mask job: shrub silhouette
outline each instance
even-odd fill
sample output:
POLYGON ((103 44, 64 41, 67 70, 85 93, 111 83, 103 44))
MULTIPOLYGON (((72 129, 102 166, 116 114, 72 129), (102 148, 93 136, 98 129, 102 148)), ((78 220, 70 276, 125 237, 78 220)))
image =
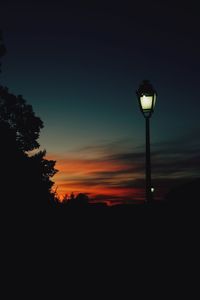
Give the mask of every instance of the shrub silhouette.
POLYGON ((72 193, 70 196, 70 198, 65 200, 61 205, 63 207, 83 207, 91 205, 89 203, 89 198, 86 194, 82 193, 80 193, 76 196, 72 193))

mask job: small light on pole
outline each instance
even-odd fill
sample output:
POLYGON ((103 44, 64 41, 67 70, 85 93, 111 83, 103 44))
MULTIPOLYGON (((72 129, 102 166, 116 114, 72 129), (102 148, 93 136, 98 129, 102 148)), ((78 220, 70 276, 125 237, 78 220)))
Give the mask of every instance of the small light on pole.
POLYGON ((151 187, 151 191, 153 194, 155 190, 154 187, 151 187))
POLYGON ((157 95, 157 93, 153 87, 148 80, 144 80, 140 85, 137 91, 136 92, 138 99, 140 109, 145 118, 146 122, 146 203, 151 203, 152 201, 152 196, 154 189, 154 187, 152 191, 151 180, 151 169, 150 148, 150 118, 152 114, 154 111, 157 95))

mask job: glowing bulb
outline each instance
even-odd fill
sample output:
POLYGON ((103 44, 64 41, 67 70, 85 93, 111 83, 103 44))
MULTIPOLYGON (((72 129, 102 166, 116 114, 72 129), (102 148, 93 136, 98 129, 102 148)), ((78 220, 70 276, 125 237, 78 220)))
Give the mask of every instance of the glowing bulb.
POLYGON ((152 96, 148 96, 144 95, 141 97, 141 105, 143 110, 151 110, 152 106, 153 97, 152 96))

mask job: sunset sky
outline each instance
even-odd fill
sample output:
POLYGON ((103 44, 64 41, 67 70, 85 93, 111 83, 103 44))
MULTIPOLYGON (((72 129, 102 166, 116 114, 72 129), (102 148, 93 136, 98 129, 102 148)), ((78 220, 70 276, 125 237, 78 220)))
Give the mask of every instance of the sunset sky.
POLYGON ((199 14, 196 1, 191 1, 186 4, 181 1, 122 1, 118 4, 110 1, 16 1, 2 0, 0 6, 1 11, 0 28, 3 32, 4 41, 7 48, 7 54, 2 60, 1 84, 9 87, 10 92, 23 95, 43 121, 45 126, 41 133, 40 141, 41 149, 47 149, 47 157, 57 161, 56 168, 60 171, 54 178, 58 193, 62 198, 65 194, 84 192, 97 201, 108 201, 115 203, 122 200, 126 202, 143 199, 144 191, 145 122, 138 106, 135 90, 143 79, 149 79, 159 94, 155 110, 151 120, 152 183, 155 187, 155 196, 160 199, 174 184, 199 176, 200 164, 200 123, 199 119, 200 103, 199 89, 200 75, 200 37, 199 14))

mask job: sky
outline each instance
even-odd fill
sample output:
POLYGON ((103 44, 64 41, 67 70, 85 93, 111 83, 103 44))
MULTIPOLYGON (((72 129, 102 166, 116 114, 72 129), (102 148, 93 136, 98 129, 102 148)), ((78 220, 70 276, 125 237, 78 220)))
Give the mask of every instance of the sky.
POLYGON ((155 188, 155 197, 161 199, 174 184, 199 176, 200 162, 200 143, 199 139, 200 127, 199 117, 200 103, 199 99, 200 63, 200 32, 197 2, 169 1, 89 1, 16 1, 3 0, 0 5, 1 13, 0 24, 8 54, 2 59, 2 72, 0 76, 0 83, 9 87, 10 92, 21 95, 32 105, 35 112, 43 121, 45 126, 41 133, 40 140, 41 149, 47 149, 47 157, 57 161, 56 167, 59 171, 54 178, 55 186, 61 198, 66 194, 83 192, 88 194, 95 201, 105 201, 109 203, 141 201, 144 197, 145 139, 145 121, 139 109, 135 92, 142 80, 149 79, 158 93, 155 111, 151 118, 152 183, 155 188))

